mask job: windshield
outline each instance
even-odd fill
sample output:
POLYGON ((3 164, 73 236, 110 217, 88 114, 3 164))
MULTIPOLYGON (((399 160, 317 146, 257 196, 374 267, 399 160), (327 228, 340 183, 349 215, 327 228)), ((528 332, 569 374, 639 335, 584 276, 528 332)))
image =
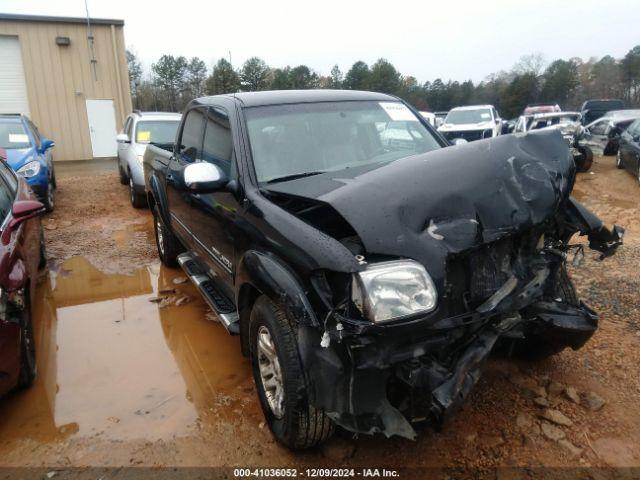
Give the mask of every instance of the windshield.
POLYGON ((474 124, 487 122, 491 121, 491 114, 490 109, 485 108, 481 109, 456 110, 449 112, 444 122, 450 124, 474 124))
POLYGON ((24 149, 32 147, 26 131, 22 123, 13 121, 8 122, 0 122, 0 148, 9 149, 24 149))
POLYGON ((336 171, 367 165, 387 163, 409 156, 430 151, 441 147, 435 137, 406 106, 398 102, 355 101, 351 102, 331 102, 268 106, 245 109, 253 159, 258 181, 262 183, 299 175, 336 171))
POLYGON ((155 121, 141 121, 137 123, 135 139, 136 143, 148 143, 152 142, 157 143, 171 143, 175 142, 176 132, 179 124, 179 120, 157 120, 155 121))
POLYGON ((540 129, 553 126, 561 125, 565 125, 569 123, 579 122, 579 114, 569 114, 567 115, 533 119, 530 129, 540 129))

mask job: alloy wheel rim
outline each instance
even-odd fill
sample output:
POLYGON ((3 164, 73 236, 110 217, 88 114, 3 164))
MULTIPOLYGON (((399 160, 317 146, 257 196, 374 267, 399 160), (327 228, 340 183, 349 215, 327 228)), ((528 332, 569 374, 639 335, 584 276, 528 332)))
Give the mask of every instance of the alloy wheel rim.
POLYGON ((259 373, 267 402, 273 414, 277 418, 282 418, 284 415, 284 390, 281 369, 273 339, 267 327, 263 325, 258 328, 257 344, 259 373))
POLYGON ((159 250, 161 254, 164 254, 164 237, 162 231, 162 227, 161 223, 159 219, 156 219, 156 233, 158 245, 159 250))
POLYGON ((622 165, 622 161, 620 151, 618 151, 616 157, 617 166, 621 166, 622 165))
POLYGON ((129 181, 130 193, 131 201, 133 204, 134 200, 134 186, 132 178, 130 178, 129 181))
POLYGON ((54 196, 52 184, 51 186, 50 184, 48 189, 47 196, 47 200, 50 207, 51 208, 53 208, 54 204, 54 196))

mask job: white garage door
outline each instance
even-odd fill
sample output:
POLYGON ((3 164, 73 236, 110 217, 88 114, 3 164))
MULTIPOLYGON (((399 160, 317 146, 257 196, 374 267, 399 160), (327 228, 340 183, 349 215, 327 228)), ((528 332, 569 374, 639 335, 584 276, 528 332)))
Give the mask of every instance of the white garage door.
POLYGON ((29 108, 27 96, 27 91, 22 60, 20 45, 18 37, 12 36, 0 36, 0 113, 20 113, 29 115, 29 108))

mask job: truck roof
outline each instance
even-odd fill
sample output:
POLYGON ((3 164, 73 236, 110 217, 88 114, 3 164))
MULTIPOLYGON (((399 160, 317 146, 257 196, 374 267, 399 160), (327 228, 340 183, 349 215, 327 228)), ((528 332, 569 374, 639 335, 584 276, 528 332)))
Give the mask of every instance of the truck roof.
POLYGON ((224 97, 227 98, 234 98, 238 101, 245 107, 250 107, 285 104, 342 101, 399 101, 397 97, 381 93, 351 90, 312 89, 310 90, 283 90, 252 92, 244 92, 207 97, 201 97, 192 102, 204 105, 214 103, 216 98, 224 97))

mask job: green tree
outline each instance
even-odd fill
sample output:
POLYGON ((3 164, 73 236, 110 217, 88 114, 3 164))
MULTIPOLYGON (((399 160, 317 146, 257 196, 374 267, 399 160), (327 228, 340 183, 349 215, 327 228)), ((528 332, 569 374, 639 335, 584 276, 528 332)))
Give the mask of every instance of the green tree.
POLYGON ((207 68, 204 61, 203 61, 197 57, 194 57, 189 60, 186 71, 186 81, 192 98, 196 98, 202 96, 204 93, 204 83, 207 77, 207 68))
POLYGON ((293 88, 290 75, 291 69, 289 66, 282 68, 277 68, 271 71, 271 76, 272 78, 270 88, 274 90, 285 90, 293 88))
POLYGON ((163 55, 156 63, 152 64, 152 70, 155 75, 155 83, 165 94, 168 100, 168 106, 170 110, 178 111, 178 99, 185 86, 185 79, 187 67, 187 60, 184 56, 174 57, 171 55, 163 55))
POLYGON ((544 85, 542 89, 541 96, 544 101, 557 102, 565 107, 573 95, 574 91, 579 84, 577 64, 570 60, 567 61, 559 59, 551 63, 543 75, 544 85))
POLYGON ((395 93, 399 90, 401 75, 390 62, 385 59, 381 58, 372 65, 369 81, 369 86, 371 90, 386 93, 395 93))
POLYGON ((266 89, 268 87, 269 79, 269 68, 265 62, 265 61, 258 57, 252 57, 245 61, 240 72, 241 87, 246 91, 257 91, 266 89))
POLYGON ((343 87, 348 89, 357 90, 369 90, 369 79, 371 73, 367 64, 362 61, 357 61, 352 66, 345 76, 343 87))
POLYGON ((621 70, 620 65, 616 59, 609 55, 606 55, 592 65, 590 73, 590 78, 592 94, 601 97, 614 97, 621 95, 621 70))
POLYGON ((329 88, 338 89, 342 88, 343 79, 343 75, 338 65, 337 64, 332 67, 330 74, 330 79, 329 88))
POLYGON ((138 88, 141 84, 142 72, 142 67, 140 62, 134 52, 128 49, 126 51, 126 56, 128 68, 129 80, 130 86, 130 90, 133 100, 133 104, 139 109, 138 98, 138 88))
POLYGON ((233 68, 231 64, 228 60, 221 58, 214 66, 211 74, 206 81, 205 88, 208 95, 212 95, 237 92, 240 88, 240 78, 237 72, 233 68))
POLYGON ((626 85, 628 100, 636 103, 640 103, 640 45, 637 45, 628 52, 622 60, 620 66, 623 79, 626 85))
POLYGON ((527 104, 538 101, 539 91, 539 77, 533 72, 526 73, 517 75, 516 74, 507 87, 502 97, 501 105, 501 109, 506 118, 514 117, 520 114, 527 104))
POLYGON ((306 89, 317 88, 319 79, 317 74, 313 72, 305 65, 300 65, 291 69, 289 73, 290 78, 290 82, 293 89, 306 89))

